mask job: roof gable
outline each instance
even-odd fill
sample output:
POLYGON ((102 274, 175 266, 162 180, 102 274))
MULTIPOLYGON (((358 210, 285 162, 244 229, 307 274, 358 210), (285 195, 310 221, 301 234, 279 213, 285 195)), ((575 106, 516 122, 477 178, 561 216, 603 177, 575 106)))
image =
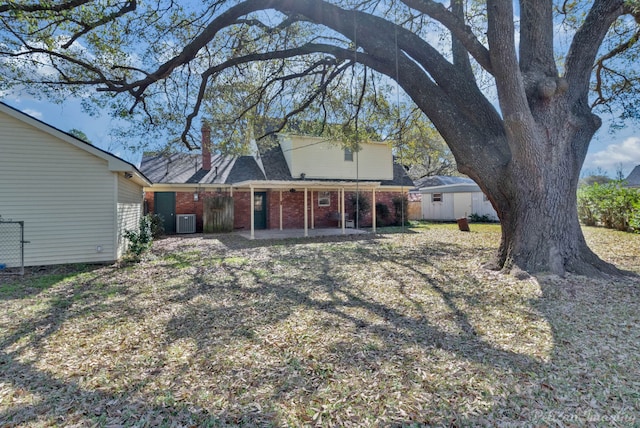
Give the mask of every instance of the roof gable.
POLYGON ((4 103, 0 102, 0 112, 5 114, 28 125, 67 143, 107 162, 109 170, 113 172, 125 172, 134 173, 143 184, 151 184, 150 180, 143 174, 132 164, 106 151, 92 145, 73 136, 14 108, 4 103))

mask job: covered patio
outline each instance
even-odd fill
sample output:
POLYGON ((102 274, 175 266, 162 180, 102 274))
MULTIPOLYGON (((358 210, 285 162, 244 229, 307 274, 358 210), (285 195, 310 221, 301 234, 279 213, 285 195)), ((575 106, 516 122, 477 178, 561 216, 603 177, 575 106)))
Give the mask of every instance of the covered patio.
POLYGON ((324 181, 291 181, 287 182, 277 181, 250 181, 231 186, 231 196, 235 189, 247 189, 250 194, 249 198, 250 204, 249 212, 251 217, 249 223, 250 229, 245 232, 238 232, 248 239, 270 239, 298 237, 343 235, 369 233, 354 228, 354 223, 348 216, 345 210, 345 193, 349 191, 356 192, 371 193, 372 231, 376 232, 376 191, 380 190, 381 182, 324 181), (277 228, 263 229, 256 229, 254 215, 256 211, 255 200, 256 192, 268 191, 278 195, 277 200, 272 202, 277 206, 277 228), (338 193, 338 205, 332 214, 340 227, 334 228, 316 228, 314 196, 318 191, 329 191, 338 193), (302 212, 304 228, 289 228, 283 227, 283 193, 298 192, 303 193, 303 202, 302 212))

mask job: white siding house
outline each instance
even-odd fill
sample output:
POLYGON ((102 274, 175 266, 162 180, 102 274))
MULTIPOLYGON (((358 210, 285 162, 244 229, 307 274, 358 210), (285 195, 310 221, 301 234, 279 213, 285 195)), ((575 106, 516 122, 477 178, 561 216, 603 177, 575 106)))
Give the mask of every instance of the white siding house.
POLYGON ((24 221, 24 239, 29 242, 24 246, 25 266, 76 263, 110 262, 118 259, 126 250, 126 243, 122 236, 123 230, 136 228, 142 212, 143 187, 152 183, 131 164, 4 104, 0 103, 0 216, 5 220, 24 221))
POLYGON ((385 142, 361 142, 359 152, 351 152, 335 142, 319 137, 279 134, 279 142, 292 177, 296 178, 303 176, 308 179, 381 180, 393 180, 393 156, 391 147, 385 142))

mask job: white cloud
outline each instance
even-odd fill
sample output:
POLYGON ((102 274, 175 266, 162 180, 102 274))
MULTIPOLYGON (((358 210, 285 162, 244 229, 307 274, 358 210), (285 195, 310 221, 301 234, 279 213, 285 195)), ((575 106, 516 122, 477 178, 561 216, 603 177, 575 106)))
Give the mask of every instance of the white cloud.
POLYGON ((640 137, 633 136, 625 139, 622 143, 609 145, 605 149, 588 155, 585 162, 585 169, 601 169, 606 171, 610 174, 614 173, 619 170, 626 174, 632 170, 635 165, 640 165, 640 137))
POLYGON ((35 110, 27 108, 27 109, 22 110, 22 112, 28 115, 38 119, 42 120, 43 116, 42 112, 35 110))

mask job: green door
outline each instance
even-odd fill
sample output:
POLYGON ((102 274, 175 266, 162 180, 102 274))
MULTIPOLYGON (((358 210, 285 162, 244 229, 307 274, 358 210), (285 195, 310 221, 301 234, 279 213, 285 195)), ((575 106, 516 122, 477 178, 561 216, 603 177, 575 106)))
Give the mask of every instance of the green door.
POLYGON ((267 229, 267 203, 266 199, 267 195, 266 192, 255 192, 254 195, 254 229, 267 229))
POLYGON ((154 192, 154 212, 160 216, 163 220, 164 233, 168 234, 175 234, 175 218, 176 197, 174 192, 154 192))

